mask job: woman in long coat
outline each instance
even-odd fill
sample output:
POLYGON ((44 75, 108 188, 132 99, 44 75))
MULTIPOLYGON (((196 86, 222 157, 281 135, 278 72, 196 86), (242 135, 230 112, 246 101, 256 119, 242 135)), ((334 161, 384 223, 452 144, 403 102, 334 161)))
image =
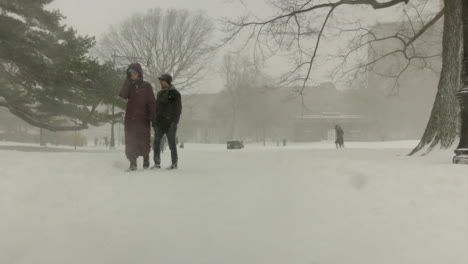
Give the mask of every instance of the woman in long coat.
POLYGON ((137 63, 134 63, 129 66, 127 70, 127 77, 121 90, 119 96, 124 99, 128 100, 125 117, 125 135, 126 155, 131 164, 129 170, 133 171, 137 169, 137 159, 140 155, 144 157, 144 161, 143 168, 149 168, 149 156, 151 149, 151 121, 155 119, 156 115, 156 101, 152 86, 143 80, 143 71, 141 65, 137 63))

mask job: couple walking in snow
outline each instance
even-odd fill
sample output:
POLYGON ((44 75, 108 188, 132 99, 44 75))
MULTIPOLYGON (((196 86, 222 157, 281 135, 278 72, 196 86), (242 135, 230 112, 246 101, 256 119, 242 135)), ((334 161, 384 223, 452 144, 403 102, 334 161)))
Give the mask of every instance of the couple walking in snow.
POLYGON ((156 169, 161 168, 160 147, 163 136, 166 135, 171 154, 172 165, 167 169, 177 169, 178 163, 178 156, 176 144, 176 140, 177 128, 182 110, 181 94, 172 84, 172 77, 168 74, 163 74, 159 78, 161 89, 155 97, 151 84, 143 80, 143 70, 140 64, 134 63, 129 66, 127 70, 127 77, 121 90, 119 96, 127 101, 127 105, 124 124, 125 128, 125 136, 126 154, 127 158, 130 162, 130 171, 137 171, 137 158, 143 156, 143 168, 148 169, 150 165, 151 137, 151 124, 154 130, 153 154, 154 168, 156 169))

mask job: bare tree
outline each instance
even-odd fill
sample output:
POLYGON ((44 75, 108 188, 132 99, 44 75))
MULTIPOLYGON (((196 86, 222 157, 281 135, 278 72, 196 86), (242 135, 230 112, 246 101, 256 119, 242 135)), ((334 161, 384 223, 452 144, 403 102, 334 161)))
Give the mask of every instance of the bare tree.
POLYGON ((359 79, 359 75, 371 71, 380 78, 392 81, 388 92, 392 94, 398 94, 400 86, 400 79, 405 72, 413 72, 417 69, 430 69, 436 74, 440 74, 440 62, 442 42, 442 27, 433 27, 443 18, 444 8, 436 13, 426 10, 427 0, 413 0, 404 11, 400 22, 388 24, 378 24, 368 29, 359 22, 343 28, 336 28, 339 32, 338 37, 347 37, 342 34, 351 32, 354 36, 345 52, 337 56, 341 61, 334 73, 338 80, 345 77, 355 80, 359 79), (430 31, 429 37, 423 36, 430 31), (415 69, 410 70, 411 66, 415 69), (411 10, 413 14, 409 14, 411 10))
POLYGON ((246 32, 248 37, 247 42, 254 42, 254 55, 264 55, 269 52, 284 49, 290 50, 292 54, 296 56, 296 67, 282 78, 280 83, 287 84, 298 82, 302 82, 302 89, 298 92, 302 93, 310 80, 312 69, 316 60, 322 39, 325 33, 325 30, 337 8, 348 5, 352 6, 363 5, 371 6, 375 9, 381 9, 391 7, 402 3, 406 3, 410 0, 393 0, 382 3, 375 0, 342 0, 334 2, 315 4, 317 1, 307 0, 300 1, 293 0, 279 1, 272 2, 278 14, 272 18, 258 21, 257 20, 251 21, 249 17, 244 17, 237 21, 227 20, 228 26, 226 31, 229 35, 225 40, 226 42, 234 40, 241 32, 246 32))
MULTIPOLYGON (((454 141, 457 132, 458 110, 455 95, 460 85, 462 66, 461 62, 462 34, 461 0, 445 0, 445 7, 437 13, 427 17, 420 17, 419 24, 413 23, 414 19, 408 19, 411 31, 405 33, 399 32, 394 35, 378 37, 371 31, 360 26, 357 30, 361 32, 360 38, 368 41, 360 42, 355 49, 350 49, 349 54, 362 47, 372 47, 373 43, 388 41, 400 41, 400 47, 390 52, 381 55, 367 62, 345 71, 347 73, 355 73, 383 60, 391 56, 398 56, 404 59, 399 61, 403 63, 401 68, 388 76, 395 79, 394 88, 398 88, 398 79, 413 62, 425 63, 427 59, 438 56, 438 54, 422 55, 416 51, 415 42, 420 39, 423 35, 445 15, 443 39, 443 59, 441 77, 435 102, 428 125, 420 143, 412 153, 413 154, 427 146, 431 149, 438 145, 444 148, 450 147, 454 141)), ((231 41, 241 34, 247 34, 249 42, 254 42, 254 53, 263 55, 265 51, 275 51, 281 49, 288 49, 295 57, 295 67, 283 76, 280 83, 287 85, 297 82, 301 82, 301 88, 297 91, 302 96, 311 78, 311 74, 319 53, 321 41, 327 31, 333 30, 330 24, 336 9, 359 5, 380 9, 396 6, 403 3, 408 4, 410 0, 390 0, 386 1, 366 0, 341 0, 326 2, 320 2, 309 0, 274 1, 274 7, 278 12, 274 17, 263 20, 250 20, 247 16, 236 21, 228 21, 228 35, 226 42, 231 41)), ((412 3, 419 2, 422 7, 430 0, 412 0, 412 3)), ((347 59, 346 54, 343 59, 347 59)))
POLYGON ((224 92, 229 102, 230 116, 230 121, 229 138, 232 139, 236 134, 236 128, 239 116, 239 111, 243 102, 242 96, 255 79, 255 67, 248 59, 230 54, 224 56, 222 69, 222 73, 225 83, 225 88, 224 92))
POLYGON ((344 56, 344 61, 347 61, 347 57, 358 49, 366 46, 372 55, 370 60, 344 72, 346 73, 367 71, 369 67, 374 68, 379 65, 384 65, 385 73, 376 73, 382 78, 393 78, 392 92, 398 93, 400 77, 412 66, 420 66, 424 68, 430 68, 431 64, 430 60, 442 56, 442 68, 436 96, 430 118, 420 142, 409 155, 417 153, 427 147, 426 154, 439 145, 443 148, 451 147, 456 138, 459 118, 459 112, 456 94, 461 86, 462 62, 462 26, 461 1, 447 1, 446 6, 434 14, 421 14, 428 0, 413 0, 413 9, 416 15, 411 18, 405 10, 405 18, 401 20, 405 25, 393 35, 378 36, 371 30, 361 28, 365 33, 358 38, 367 37, 367 41, 360 42, 344 56), (433 29, 436 24, 443 18, 445 13, 443 32, 440 39, 443 49, 440 55, 438 49, 430 46, 435 43, 420 43, 426 41, 423 36, 433 29), (395 49, 383 53, 375 51, 375 47, 392 41, 396 41, 395 49))
POLYGON ((451 147, 456 138, 459 118, 459 106, 456 99, 456 95, 458 91, 462 86, 463 60, 463 27, 462 0, 445 0, 445 13, 443 43, 442 70, 438 86, 438 90, 433 107, 430 118, 423 136, 419 144, 410 154, 414 154, 429 145, 428 152, 440 144, 442 148, 447 148, 451 147))
POLYGON ((199 80, 210 58, 212 49, 210 45, 211 36, 214 29, 211 20, 202 13, 197 13, 186 10, 178 10, 174 9, 164 10, 157 8, 150 10, 143 14, 135 14, 119 25, 111 27, 109 31, 105 34, 100 42, 99 52, 101 57, 111 58, 114 52, 125 59, 125 63, 139 61, 147 67, 146 76, 149 81, 154 83, 158 81, 157 77, 163 73, 171 73, 180 89, 189 88, 199 80))

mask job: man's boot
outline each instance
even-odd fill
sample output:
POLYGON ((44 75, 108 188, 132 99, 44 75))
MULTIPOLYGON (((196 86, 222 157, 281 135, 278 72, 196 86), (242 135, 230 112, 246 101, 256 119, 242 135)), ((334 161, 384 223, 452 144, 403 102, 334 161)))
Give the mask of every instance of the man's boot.
POLYGON ((155 157, 154 159, 155 165, 150 169, 159 169, 161 168, 160 163, 161 163, 160 159, 159 159, 155 157))
POLYGON ((166 168, 169 170, 174 170, 178 168, 178 167, 177 163, 173 163, 170 167, 166 168))

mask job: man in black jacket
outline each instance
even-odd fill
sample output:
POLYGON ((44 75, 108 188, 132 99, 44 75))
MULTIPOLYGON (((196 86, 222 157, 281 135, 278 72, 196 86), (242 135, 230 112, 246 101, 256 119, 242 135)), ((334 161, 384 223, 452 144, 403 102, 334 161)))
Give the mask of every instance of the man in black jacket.
POLYGON ((160 148, 162 137, 166 135, 171 154, 172 164, 168 169, 177 169, 178 163, 178 158, 176 142, 177 127, 179 122, 182 109, 181 95, 177 89, 172 84, 172 77, 168 74, 162 74, 159 78, 162 89, 157 93, 156 104, 156 119, 153 123, 154 131, 155 132, 153 145, 155 168, 160 168, 161 161, 160 156, 161 149, 160 148))

